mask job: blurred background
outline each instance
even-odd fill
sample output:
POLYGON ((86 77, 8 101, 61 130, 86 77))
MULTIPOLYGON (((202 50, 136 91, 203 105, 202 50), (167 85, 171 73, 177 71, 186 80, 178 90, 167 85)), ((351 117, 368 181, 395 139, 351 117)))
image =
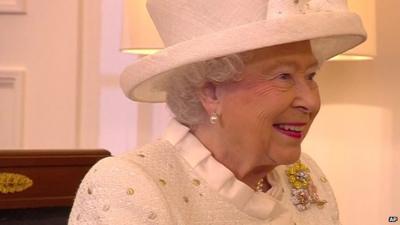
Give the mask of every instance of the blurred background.
MULTIPOLYGON (((151 105, 132 102, 125 97, 119 87, 119 75, 125 66, 135 61, 138 56, 125 54, 119 52, 122 26, 123 0, 30 0, 0 1, 0 149, 55 149, 104 148, 116 155, 135 148, 159 137, 171 116, 164 104, 151 105)), ((376 1, 375 9, 376 35, 376 56, 370 61, 331 61, 326 63, 318 76, 323 104, 321 111, 303 145, 303 150, 313 156, 326 174, 336 193, 343 225, 374 225, 389 224, 388 216, 400 216, 400 103, 400 14, 400 0, 376 1)))

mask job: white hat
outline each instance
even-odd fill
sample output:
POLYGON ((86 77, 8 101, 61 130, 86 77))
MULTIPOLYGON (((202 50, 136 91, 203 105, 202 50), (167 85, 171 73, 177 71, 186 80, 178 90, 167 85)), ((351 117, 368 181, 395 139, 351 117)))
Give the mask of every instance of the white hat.
POLYGON ((126 68, 121 77, 121 85, 124 92, 129 98, 136 101, 151 102, 164 102, 166 97, 165 88, 166 81, 176 68, 192 63, 226 55, 260 48, 299 41, 310 40, 313 53, 317 59, 325 60, 351 49, 366 40, 366 34, 359 16, 349 11, 346 0, 147 0, 147 9, 166 47, 158 53, 141 58, 126 68))

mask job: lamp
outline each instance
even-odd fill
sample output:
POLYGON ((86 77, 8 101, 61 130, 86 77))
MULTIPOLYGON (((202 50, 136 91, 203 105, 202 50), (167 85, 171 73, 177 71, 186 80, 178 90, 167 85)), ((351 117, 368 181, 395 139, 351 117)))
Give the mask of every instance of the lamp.
POLYGON ((375 8, 376 10, 375 0, 348 0, 348 4, 350 9, 360 15, 362 19, 363 23, 368 35, 367 41, 360 45, 346 52, 331 59, 333 61, 352 61, 369 60, 373 59, 376 55, 376 15, 375 8))
POLYGON ((124 0, 123 11, 123 22, 121 42, 121 51, 125 53, 144 55, 153 54, 165 47, 152 21, 150 16, 147 11, 146 6, 146 0, 124 0))
MULTIPOLYGON (((164 45, 146 9, 146 0, 124 0, 123 26, 121 42, 121 52, 142 55, 152 54, 164 48, 164 45)), ((349 51, 330 59, 335 61, 350 60, 371 60, 376 54, 376 32, 375 9, 375 0, 348 0, 349 7, 360 15, 366 28, 368 35, 368 40, 361 45, 349 51)))

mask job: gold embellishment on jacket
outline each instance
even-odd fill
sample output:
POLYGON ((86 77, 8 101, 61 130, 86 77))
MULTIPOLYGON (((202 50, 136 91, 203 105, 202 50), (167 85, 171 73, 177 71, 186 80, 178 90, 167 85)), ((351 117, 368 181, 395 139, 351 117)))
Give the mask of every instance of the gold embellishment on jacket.
POLYGON ((128 188, 127 191, 128 196, 129 195, 133 195, 135 192, 133 188, 128 188))
POLYGON ((316 204, 319 208, 323 208, 327 201, 325 200, 320 200, 318 195, 316 186, 314 185, 310 175, 310 169, 304 164, 299 161, 292 165, 286 170, 286 174, 289 182, 291 186, 291 201, 296 207, 299 211, 303 211, 310 208, 311 204, 316 204))
POLYGON ((200 180, 196 179, 193 179, 192 182, 193 185, 198 186, 200 185, 200 180))
POLYGON ((167 183, 165 180, 161 179, 159 179, 160 184, 163 186, 165 186, 167 183))
POLYGON ((320 178, 321 182, 326 183, 327 181, 326 177, 322 177, 320 178))
POLYGON ((0 173, 0 193, 6 194, 9 193, 21 192, 29 188, 33 185, 33 180, 26 176, 21 174, 2 172, 4 173, 0 173))
POLYGON ((109 210, 110 209, 110 205, 104 205, 103 207, 103 211, 105 211, 105 212, 109 210))
POLYGON ((151 211, 147 218, 151 220, 153 220, 157 218, 157 214, 152 211, 151 211))
POLYGON ((189 198, 185 196, 184 195, 183 199, 185 203, 188 203, 189 202, 189 198))
POLYGON ((140 153, 136 155, 140 157, 142 158, 145 158, 145 155, 140 153))

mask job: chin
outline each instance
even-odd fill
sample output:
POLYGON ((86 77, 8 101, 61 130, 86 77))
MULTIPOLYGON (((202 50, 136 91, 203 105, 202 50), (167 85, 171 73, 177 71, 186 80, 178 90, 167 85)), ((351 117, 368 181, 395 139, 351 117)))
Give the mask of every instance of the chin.
POLYGON ((280 160, 277 162, 281 165, 288 165, 292 164, 296 162, 300 159, 301 154, 301 150, 299 149, 300 150, 292 151, 288 154, 282 155, 280 156, 280 160))

